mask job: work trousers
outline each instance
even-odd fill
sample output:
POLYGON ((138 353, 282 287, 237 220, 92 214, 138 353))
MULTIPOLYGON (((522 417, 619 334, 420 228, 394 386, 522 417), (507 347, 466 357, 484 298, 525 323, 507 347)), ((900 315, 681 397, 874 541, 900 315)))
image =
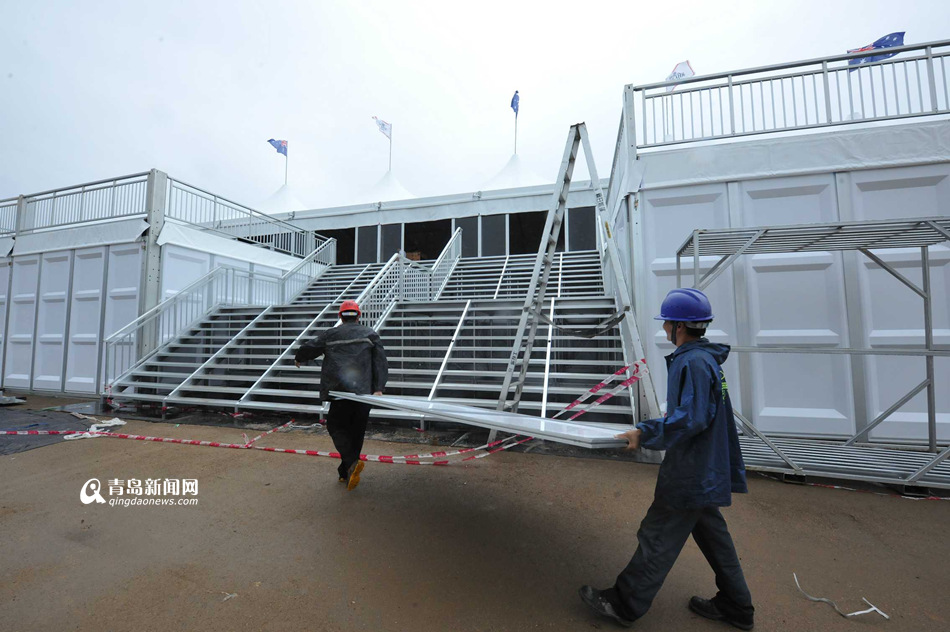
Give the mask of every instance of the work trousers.
POLYGON ((341 461, 338 471, 341 478, 347 478, 349 467, 359 460, 362 448, 371 406, 367 404, 344 399, 338 399, 331 401, 327 418, 327 429, 336 448, 340 455, 341 461))
POLYGON ((641 524, 637 535, 639 546, 630 562, 617 578, 615 586, 607 591, 607 598, 624 618, 634 620, 646 614, 690 534, 713 569, 718 592, 713 601, 722 613, 740 620, 752 617, 754 610, 750 595, 733 542, 724 519, 718 507, 679 509, 663 506, 654 501, 641 524))

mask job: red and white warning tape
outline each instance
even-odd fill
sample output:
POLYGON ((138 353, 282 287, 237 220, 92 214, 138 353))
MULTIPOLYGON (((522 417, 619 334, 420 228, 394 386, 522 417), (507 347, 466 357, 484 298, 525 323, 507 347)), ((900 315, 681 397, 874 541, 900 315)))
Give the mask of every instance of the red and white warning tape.
POLYGON ((600 391, 617 378, 626 374, 629 369, 633 369, 632 375, 628 378, 591 403, 585 406, 567 420, 572 421, 593 408, 610 399, 632 384, 640 380, 648 372, 645 359, 641 359, 633 364, 625 366, 614 373, 603 381, 596 385, 580 397, 553 416, 554 418, 575 408, 600 391))
MULTIPOLYGON (((340 454, 336 452, 313 450, 290 449, 258 446, 253 444, 262 437, 282 429, 293 423, 292 421, 266 432, 251 440, 244 443, 226 443, 108 432, 101 431, 75 430, 60 431, 52 430, 0 430, 0 435, 28 436, 45 435, 73 435, 84 434, 103 437, 167 443, 236 449, 254 449, 271 452, 340 458, 340 454)), ((494 442, 475 448, 464 448, 450 452, 435 452, 427 454, 409 455, 379 455, 361 454, 361 460, 373 462, 412 465, 448 465, 452 463, 447 457, 494 448, 480 454, 467 457, 461 461, 481 458, 529 441, 530 437, 516 442, 517 437, 510 437, 503 440, 494 442), (438 458, 442 460, 429 460, 438 458)))

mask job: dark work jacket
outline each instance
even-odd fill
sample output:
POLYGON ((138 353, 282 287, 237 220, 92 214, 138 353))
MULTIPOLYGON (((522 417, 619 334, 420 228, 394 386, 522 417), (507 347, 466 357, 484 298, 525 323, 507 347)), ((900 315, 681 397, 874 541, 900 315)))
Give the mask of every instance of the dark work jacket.
POLYGON ((727 345, 714 343, 702 338, 682 345, 666 358, 668 367, 667 414, 666 418, 644 421, 637 426, 642 430, 641 445, 646 448, 667 451, 658 474, 655 498, 658 503, 677 508, 693 508, 711 506, 730 506, 732 492, 747 493, 745 470, 726 381, 721 365, 726 359, 731 348, 727 345))
POLYGON ((322 332, 318 337, 302 345, 296 352, 295 360, 302 363, 324 355, 321 373, 320 397, 326 401, 331 390, 363 394, 370 394, 384 389, 388 376, 388 363, 384 348, 377 333, 372 329, 356 323, 343 323, 337 326, 322 332))

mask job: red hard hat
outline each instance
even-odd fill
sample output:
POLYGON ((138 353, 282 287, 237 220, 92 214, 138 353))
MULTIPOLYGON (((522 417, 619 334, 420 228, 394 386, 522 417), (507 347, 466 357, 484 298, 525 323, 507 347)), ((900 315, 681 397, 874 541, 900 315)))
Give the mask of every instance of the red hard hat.
POLYGON ((350 316, 354 315, 359 316, 361 313, 360 308, 356 301, 352 300, 345 300, 341 305, 339 311, 340 315, 345 315, 350 316))

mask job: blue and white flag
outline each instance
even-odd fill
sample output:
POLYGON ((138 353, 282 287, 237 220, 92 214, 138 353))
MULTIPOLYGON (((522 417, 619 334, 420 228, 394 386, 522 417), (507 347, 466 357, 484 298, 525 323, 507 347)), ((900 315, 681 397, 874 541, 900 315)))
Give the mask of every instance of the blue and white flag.
POLYGON ((391 136, 392 126, 391 124, 374 116, 373 117, 374 121, 375 121, 378 128, 381 133, 391 140, 391 136))
MULTIPOLYGON (((883 49, 892 47, 903 46, 905 32, 895 32, 885 36, 866 46, 854 49, 848 50, 847 53, 853 53, 883 49)), ((853 66, 887 59, 896 55, 898 53, 886 53, 882 54, 853 58, 848 61, 849 66, 853 66)))
POLYGON ((518 90, 516 90, 511 100, 510 106, 513 110, 517 118, 519 110, 519 105, 520 99, 518 90))
POLYGON ((277 151, 277 152, 286 156, 288 155, 288 141, 282 140, 269 139, 267 142, 273 146, 277 151))

